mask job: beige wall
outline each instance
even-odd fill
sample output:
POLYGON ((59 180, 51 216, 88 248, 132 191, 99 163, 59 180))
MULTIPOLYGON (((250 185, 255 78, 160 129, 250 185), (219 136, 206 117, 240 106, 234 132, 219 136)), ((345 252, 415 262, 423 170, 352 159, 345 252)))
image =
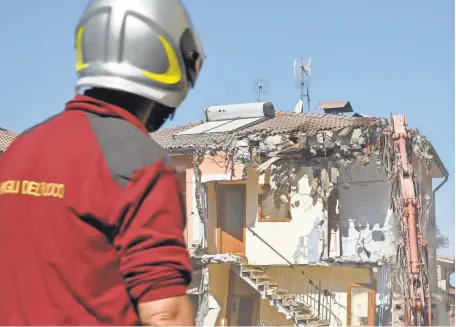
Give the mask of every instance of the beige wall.
POLYGON ((237 296, 256 297, 260 297, 260 294, 252 287, 245 281, 239 276, 233 272, 232 275, 232 285, 231 285, 233 293, 237 296))
POLYGON ((277 311, 277 310, 274 306, 270 305, 269 301, 264 299, 263 298, 260 302, 260 321, 266 323, 266 325, 283 326, 292 326, 295 324, 290 320, 286 319, 285 315, 277 311))
POLYGON ((230 264, 209 264, 209 292, 215 299, 220 307, 220 311, 216 322, 216 326, 220 326, 222 323, 222 319, 225 317, 226 313, 228 297, 229 288, 230 264))

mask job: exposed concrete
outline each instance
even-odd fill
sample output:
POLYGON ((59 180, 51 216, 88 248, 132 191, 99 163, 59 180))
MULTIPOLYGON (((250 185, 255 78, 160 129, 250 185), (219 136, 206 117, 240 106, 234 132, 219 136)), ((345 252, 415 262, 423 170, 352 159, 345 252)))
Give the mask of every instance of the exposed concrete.
POLYGON ((204 255, 200 257, 201 262, 207 264, 228 263, 240 263, 240 257, 238 256, 233 255, 229 254, 216 254, 214 255, 204 255))
POLYGON ((383 171, 378 170, 374 163, 362 166, 350 166, 339 171, 340 177, 338 186, 340 221, 340 238, 342 251, 340 260, 377 262, 396 254, 396 247, 393 230, 395 226, 395 216, 389 209, 390 205, 390 184, 386 175, 383 171))

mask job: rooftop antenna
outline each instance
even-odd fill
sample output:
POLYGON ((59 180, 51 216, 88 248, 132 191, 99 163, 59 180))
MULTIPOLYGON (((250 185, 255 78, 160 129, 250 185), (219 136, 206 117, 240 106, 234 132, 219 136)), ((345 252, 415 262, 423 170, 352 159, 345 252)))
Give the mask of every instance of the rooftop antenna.
POLYGON ((297 82, 300 88, 300 101, 296 106, 295 111, 300 110, 303 112, 303 108, 304 98, 307 98, 307 103, 308 111, 310 111, 310 101, 311 101, 310 97, 309 84, 307 80, 311 75, 311 58, 304 58, 303 57, 294 60, 294 75, 297 82))
POLYGON ((256 97, 256 101, 258 102, 262 102, 263 100, 262 96, 268 92, 268 84, 266 80, 264 79, 256 79, 254 82, 254 92, 256 97))

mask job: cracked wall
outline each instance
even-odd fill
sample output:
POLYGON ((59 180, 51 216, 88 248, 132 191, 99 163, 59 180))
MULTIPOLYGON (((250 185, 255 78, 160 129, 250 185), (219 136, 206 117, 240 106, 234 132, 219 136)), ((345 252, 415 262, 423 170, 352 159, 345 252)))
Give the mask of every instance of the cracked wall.
MULTIPOLYGON (((302 264, 319 261, 320 254, 324 246, 321 236, 323 229, 320 222, 325 220, 326 216, 323 202, 316 193, 314 170, 309 167, 303 167, 298 164, 290 165, 294 172, 289 185, 282 190, 276 184, 281 181, 282 170, 288 171, 289 167, 283 165, 277 172, 278 178, 272 175, 270 183, 273 192, 279 190, 277 197, 282 196, 285 191, 289 198, 290 208, 290 220, 285 222, 277 221, 261 221, 258 210, 258 184, 264 185, 266 173, 256 177, 249 173, 248 185, 253 185, 247 195, 249 204, 254 206, 254 216, 247 218, 248 226, 266 242, 262 241, 252 233, 247 230, 246 239, 246 254, 251 264, 287 265, 286 261, 266 244, 267 243, 289 261, 302 264)), ((270 170, 274 171, 277 166, 273 166, 270 170)))
MULTIPOLYGON (((317 264, 329 260, 352 262, 377 262, 396 253, 394 228, 396 219, 390 209, 390 185, 386 175, 374 163, 363 165, 354 165, 338 169, 334 167, 326 168, 331 165, 327 163, 319 166, 303 167, 299 164, 292 164, 294 175, 289 187, 291 210, 291 219, 287 222, 270 222, 260 221, 258 212, 255 224, 250 226, 255 232, 288 260, 297 264, 317 264), (287 235, 286 241, 276 235, 287 235)), ((263 241, 247 234, 247 252, 249 259, 258 264, 285 264, 284 260, 273 253, 263 241)), ((248 194, 252 203, 256 202, 257 193, 248 194)), ((265 173, 259 177, 259 184, 264 183, 265 173)), ((274 188, 274 178, 271 176, 271 187, 274 188)))

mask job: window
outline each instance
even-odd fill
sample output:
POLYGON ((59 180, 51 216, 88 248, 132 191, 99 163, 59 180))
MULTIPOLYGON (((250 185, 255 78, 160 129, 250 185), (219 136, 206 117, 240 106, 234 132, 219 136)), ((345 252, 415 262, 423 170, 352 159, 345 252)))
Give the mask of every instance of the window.
POLYGON ((259 184, 258 205, 258 216, 259 222, 287 222, 291 220, 291 216, 290 207, 291 203, 289 194, 282 194, 271 187, 270 182, 270 174, 268 171, 265 176, 265 184, 259 184))
POLYGON ((347 326, 375 326, 375 303, 376 293, 372 286, 368 285, 348 284, 347 301, 347 326))

